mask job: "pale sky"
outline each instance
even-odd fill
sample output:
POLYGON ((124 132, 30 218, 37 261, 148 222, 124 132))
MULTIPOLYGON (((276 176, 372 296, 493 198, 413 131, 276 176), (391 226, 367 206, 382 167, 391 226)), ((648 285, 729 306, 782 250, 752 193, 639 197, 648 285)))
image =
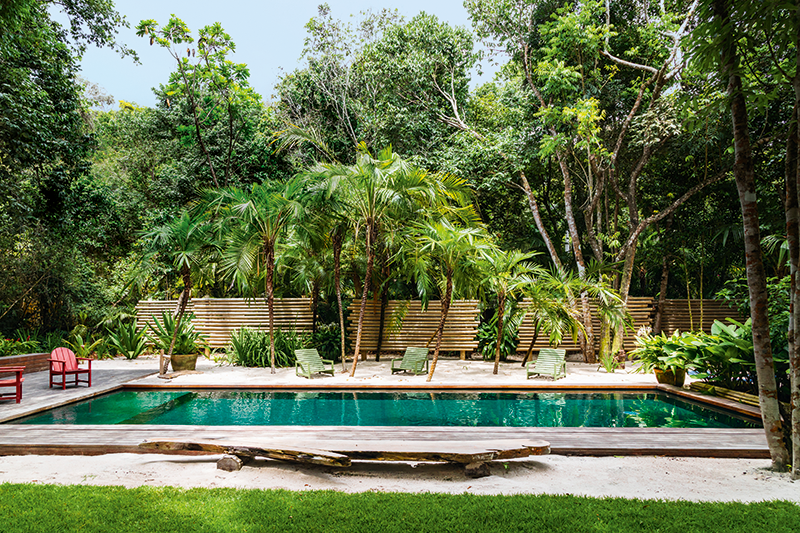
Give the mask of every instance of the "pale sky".
MULTIPOLYGON (((118 101, 122 100, 152 107, 156 101, 151 88, 167 82, 169 74, 175 67, 174 60, 166 50, 156 45, 151 47, 146 39, 137 37, 133 29, 141 19, 154 19, 163 26, 173 13, 186 23, 195 37, 199 28, 218 21, 236 44, 236 53, 230 56, 231 61, 247 64, 250 70, 250 85, 266 100, 270 100, 281 72, 290 72, 301 65, 299 61, 306 32, 304 27, 311 17, 315 17, 321 0, 296 0, 278 1, 228 0, 213 2, 206 0, 115 0, 116 9, 127 18, 131 28, 120 31, 119 41, 138 51, 142 65, 137 65, 129 58, 121 58, 109 49, 89 48, 82 62, 82 77, 102 87, 118 101)), ((328 0, 332 16, 340 20, 357 21, 360 12, 369 9, 377 11, 383 8, 397 9, 408 20, 423 10, 451 24, 471 28, 467 12, 460 0, 393 0, 345 0, 328 0)), ((492 75, 484 60, 484 68, 487 72, 481 77, 473 76, 473 85, 490 80, 492 75)))

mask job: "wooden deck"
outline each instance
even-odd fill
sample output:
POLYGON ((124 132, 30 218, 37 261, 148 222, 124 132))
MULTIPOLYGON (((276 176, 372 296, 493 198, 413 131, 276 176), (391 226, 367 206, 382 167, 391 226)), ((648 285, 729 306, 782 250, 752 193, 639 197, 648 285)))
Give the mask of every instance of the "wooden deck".
POLYGON ((354 443, 373 441, 450 441, 457 447, 459 443, 474 441, 488 443, 492 441, 527 440, 548 441, 552 454, 597 456, 650 455, 710 457, 769 458, 764 429, 661 428, 537 428, 439 427, 249 426, 158 426, 136 425, 2 425, 0 429, 0 455, 97 455, 111 453, 144 453, 139 444, 145 441, 168 440, 239 442, 268 442, 275 445, 306 446, 317 449, 333 449, 325 443, 348 441, 354 443))

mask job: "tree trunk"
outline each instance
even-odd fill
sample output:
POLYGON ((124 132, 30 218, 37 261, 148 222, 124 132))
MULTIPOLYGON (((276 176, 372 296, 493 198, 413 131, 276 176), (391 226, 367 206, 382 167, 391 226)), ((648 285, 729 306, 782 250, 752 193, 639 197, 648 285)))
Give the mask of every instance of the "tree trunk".
MULTIPOLYGON (((586 267, 581 248, 581 243, 573 212, 572 199, 572 180, 563 158, 559 157, 559 163, 562 169, 565 185, 565 210, 568 229, 580 279, 586 280, 586 267)), ((582 291, 580 295, 581 305, 581 312, 584 329, 581 345, 585 363, 597 363, 594 346, 594 334, 589 299, 586 291, 582 291)))
POLYGON ((275 353, 274 330, 274 297, 273 284, 274 262, 274 242, 269 241, 264 244, 267 266, 266 281, 266 285, 268 312, 268 322, 270 341, 270 361, 271 373, 275 375, 275 353))
POLYGON ((789 463, 788 453, 783 441, 781 419, 778 405, 776 381, 770 342, 767 300, 766 278, 761 251, 754 171, 748 126, 747 108, 741 80, 737 69, 739 61, 736 40, 733 32, 733 24, 728 15, 728 0, 714 0, 714 15, 721 27, 721 69, 723 76, 727 78, 733 129, 735 162, 733 169, 742 211, 747 274, 756 369, 758 378, 759 400, 764 428, 772 460, 773 469, 783 471, 789 463))
POLYGON ((498 311, 497 340, 496 339, 495 362, 493 372, 494 375, 498 375, 501 350, 501 346, 503 338, 504 306, 505 308, 505 294, 501 291, 498 295, 498 300, 499 304, 498 311))
POLYGON ((553 262, 560 271, 563 268, 557 251, 551 239, 542 219, 538 203, 532 191, 529 183, 524 173, 520 170, 520 180, 524 191, 528 200, 529 206, 534 218, 535 223, 539 232, 543 239, 553 262))
POLYGON ((654 334, 660 334, 662 330, 662 322, 663 312, 666 300, 666 293, 668 284, 669 272, 669 260, 666 254, 662 258, 662 266, 660 284, 659 297, 657 305, 653 331, 654 334))
MULTIPOLYGON (((800 261, 800 203, 798 182, 800 178, 800 129, 797 123, 800 112, 800 71, 798 71, 792 81, 795 97, 795 104, 787 142, 785 167, 786 185, 786 203, 785 207, 787 226, 787 240, 789 245, 791 270, 791 284, 790 315, 788 335, 789 347, 792 461, 791 472, 792 479, 800 479, 800 348, 797 334, 800 321, 800 261)), ((795 43, 800 46, 800 21, 796 21, 798 34, 795 43)), ((796 65, 800 65, 800 49, 797 49, 796 65)), ((796 16, 800 19, 800 12, 796 16)))
POLYGON ((334 261, 334 281, 335 285, 339 317, 341 349, 341 358, 343 367, 343 371, 346 371, 346 335, 343 306, 342 302, 341 279, 341 253, 343 240, 343 236, 337 232, 332 235, 332 241, 334 261))
POLYGON ((364 317, 367 301, 372 269, 374 263, 374 259, 372 251, 372 238, 373 230, 371 221, 367 221, 366 236, 366 247, 367 263, 360 308, 355 345, 353 363, 351 367, 350 376, 354 377, 360 350, 362 332, 364 317))
POLYGON ((431 382, 437 363, 440 350, 441 341, 446 320, 448 314, 452 296, 452 280, 453 272, 448 270, 447 274, 446 289, 444 297, 441 303, 441 316, 439 325, 436 334, 436 341, 433 358, 427 378, 427 382, 431 382))

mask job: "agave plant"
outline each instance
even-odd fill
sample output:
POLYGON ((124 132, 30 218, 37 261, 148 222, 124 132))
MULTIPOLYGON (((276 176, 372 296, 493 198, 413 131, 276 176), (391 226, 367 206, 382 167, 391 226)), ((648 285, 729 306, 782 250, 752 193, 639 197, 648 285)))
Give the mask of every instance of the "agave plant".
POLYGON ((162 312, 161 322, 157 317, 153 316, 153 322, 149 325, 152 333, 150 339, 157 349, 168 351, 172 342, 174 334, 174 342, 173 353, 178 354, 190 354, 198 352, 201 347, 205 346, 206 342, 204 337, 200 332, 196 330, 192 322, 194 315, 192 314, 178 322, 174 316, 166 310, 162 312))
POLYGON ((135 322, 126 323, 118 319, 115 329, 108 331, 108 342, 117 352, 123 355, 130 360, 135 359, 142 354, 146 350, 147 340, 145 329, 137 329, 135 322))

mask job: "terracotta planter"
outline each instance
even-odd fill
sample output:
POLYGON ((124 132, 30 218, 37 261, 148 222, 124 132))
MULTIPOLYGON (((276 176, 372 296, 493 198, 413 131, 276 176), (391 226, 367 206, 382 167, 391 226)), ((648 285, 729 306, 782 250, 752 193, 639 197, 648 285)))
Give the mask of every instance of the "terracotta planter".
POLYGON ((657 381, 663 384, 673 385, 679 387, 683 387, 685 380, 685 370, 681 368, 670 370, 654 369, 657 381))
POLYGON ((195 370, 198 354, 194 353, 195 354, 174 354, 171 356, 170 363, 173 371, 175 372, 189 370, 195 370))

